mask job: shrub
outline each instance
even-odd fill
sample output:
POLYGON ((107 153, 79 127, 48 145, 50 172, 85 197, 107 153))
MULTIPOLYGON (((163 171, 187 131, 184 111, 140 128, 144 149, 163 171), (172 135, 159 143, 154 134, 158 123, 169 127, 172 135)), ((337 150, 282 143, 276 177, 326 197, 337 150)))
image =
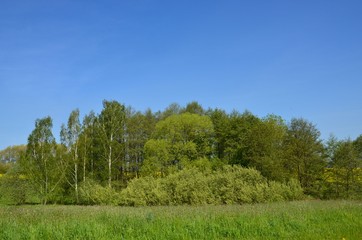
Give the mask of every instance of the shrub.
POLYGON ((191 168, 180 171, 165 178, 161 179, 161 186, 164 190, 164 192, 168 194, 169 204, 174 205, 188 204, 193 205, 198 205, 210 203, 210 199, 212 198, 212 194, 209 188, 207 176, 203 173, 199 171, 195 168, 191 168))
POLYGON ((120 204, 121 198, 120 199, 120 194, 114 189, 108 187, 104 187, 92 180, 88 180, 86 181, 81 183, 80 186, 79 190, 80 198, 80 203, 83 204, 91 205, 95 204, 99 204, 104 205, 102 204, 111 205, 116 205, 120 204))
POLYGON ((28 182, 24 179, 21 178, 17 175, 4 175, 0 180, 0 197, 1 199, 4 203, 17 205, 25 203, 29 186, 28 182))
POLYGON ((161 188, 160 184, 160 180, 150 176, 146 177, 135 179, 131 180, 128 185, 128 187, 121 192, 121 205, 135 206, 156 205, 163 205, 167 204, 167 193, 161 188))
POLYGON ((256 169, 248 169, 237 166, 226 166, 214 172, 208 171, 201 171, 196 167, 182 170, 173 174, 171 174, 163 178, 145 177, 133 180, 129 183, 128 187, 121 192, 121 205, 135 206, 154 205, 181 205, 185 204, 192 205, 215 204, 234 204, 255 203, 302 199, 303 195, 302 189, 297 181, 291 181, 286 184, 272 181, 268 182, 256 169))

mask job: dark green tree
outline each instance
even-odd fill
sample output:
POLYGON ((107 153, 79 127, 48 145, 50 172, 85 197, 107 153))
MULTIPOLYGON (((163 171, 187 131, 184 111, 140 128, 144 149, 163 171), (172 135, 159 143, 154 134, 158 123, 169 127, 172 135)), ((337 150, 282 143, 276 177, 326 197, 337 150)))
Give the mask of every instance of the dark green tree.
POLYGON ((152 112, 149 109, 144 113, 134 111, 130 108, 128 108, 126 116, 126 153, 127 165, 125 170, 130 174, 130 177, 138 177, 138 174, 144 160, 144 149, 145 143, 149 140, 151 135, 154 131, 156 123, 156 119, 152 112))
POLYGON ((176 103, 173 103, 169 105, 163 112, 159 112, 157 113, 157 117, 159 120, 163 120, 173 115, 176 115, 181 113, 182 111, 182 109, 180 105, 176 103))
POLYGON ((194 101, 189 103, 188 103, 185 108, 180 112, 184 113, 186 112, 194 114, 203 115, 205 114, 205 110, 203 108, 198 102, 194 101))
POLYGON ((250 139, 252 138, 253 130, 259 124, 261 120, 250 112, 246 111, 242 114, 234 110, 229 116, 228 126, 224 128, 225 140, 225 157, 227 161, 231 164, 235 164, 247 167, 249 166, 253 156, 253 148, 250 144, 250 139))
POLYGON ((288 132, 285 143, 285 161, 284 165, 288 170, 292 177, 297 178, 307 194, 318 195, 323 179, 324 170, 327 164, 324 153, 324 147, 320 138, 320 132, 313 123, 301 118, 293 118, 288 127, 288 132))
POLYGON ((269 115, 260 121, 256 121, 251 127, 250 134, 247 135, 245 144, 248 151, 247 159, 250 167, 254 167, 262 173, 266 177, 269 179, 283 181, 288 180, 288 174, 283 164, 283 146, 284 140, 287 134, 287 127, 282 118, 274 115, 269 115))
POLYGON ((224 110, 219 109, 215 109, 213 110, 209 110, 207 114, 211 118, 213 125, 214 129, 215 147, 215 152, 216 156, 220 159, 224 159, 225 157, 226 144, 227 140, 230 136, 228 134, 230 125, 229 124, 229 118, 227 114, 224 110))
POLYGON ((335 151, 333 160, 332 165, 334 174, 333 179, 335 189, 336 197, 341 197, 348 198, 358 196, 362 190, 361 175, 360 167, 362 162, 358 155, 359 155, 358 150, 356 147, 355 143, 350 140, 346 140, 341 142, 335 151))

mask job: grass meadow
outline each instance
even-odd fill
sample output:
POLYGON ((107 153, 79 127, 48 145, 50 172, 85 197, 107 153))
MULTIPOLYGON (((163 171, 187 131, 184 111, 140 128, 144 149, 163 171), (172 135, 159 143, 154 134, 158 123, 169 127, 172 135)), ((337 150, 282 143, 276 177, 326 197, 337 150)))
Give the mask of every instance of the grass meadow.
POLYGON ((120 239, 347 239, 362 239, 362 202, 346 201, 298 201, 294 202, 285 202, 247 205, 201 206, 132 207, 94 206, 66 206, 54 205, 42 206, 38 205, 12 206, 0 206, 0 239, 120 239))

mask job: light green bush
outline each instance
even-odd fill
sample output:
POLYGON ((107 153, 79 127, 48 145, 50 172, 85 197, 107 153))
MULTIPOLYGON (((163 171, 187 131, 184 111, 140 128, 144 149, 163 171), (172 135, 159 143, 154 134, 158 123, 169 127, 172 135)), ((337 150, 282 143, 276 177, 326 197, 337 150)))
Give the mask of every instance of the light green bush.
POLYGON ((155 178, 150 176, 146 177, 131 180, 128 187, 121 192, 121 204, 124 205, 133 206, 160 205, 164 205, 168 204, 168 198, 167 194, 164 190, 160 185, 160 179, 155 178))
POLYGON ((82 182, 80 185, 79 191, 80 195, 80 203, 83 204, 91 204, 89 205, 97 204, 116 205, 120 204, 121 200, 120 194, 114 189, 108 187, 104 187, 92 180, 87 180, 86 182, 82 182))
POLYGON ((145 177, 133 180, 129 183, 128 187, 121 192, 121 205, 135 206, 154 205, 183 205, 226 204, 233 204, 256 203, 295 200, 303 198, 303 193, 302 189, 297 181, 291 181, 286 184, 272 181, 267 181, 257 170, 244 168, 237 166, 226 166, 214 172, 208 171, 200 171, 197 167, 182 170, 163 178, 145 177))
POLYGON ((180 171, 165 178, 161 179, 161 185, 169 197, 169 204, 174 205, 187 204, 194 205, 198 205, 210 203, 210 199, 212 198, 211 192, 209 188, 207 176, 203 173, 199 171, 195 168, 191 168, 186 170, 180 171))

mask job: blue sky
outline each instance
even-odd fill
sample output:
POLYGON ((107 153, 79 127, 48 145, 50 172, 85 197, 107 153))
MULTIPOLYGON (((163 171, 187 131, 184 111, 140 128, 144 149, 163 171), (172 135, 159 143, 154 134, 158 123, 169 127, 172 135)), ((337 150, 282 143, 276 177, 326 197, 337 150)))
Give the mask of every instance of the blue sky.
POLYGON ((92 110, 100 112, 103 99, 116 100, 141 111, 150 107, 153 111, 162 110, 175 101, 183 106, 188 102, 195 100, 205 107, 220 108, 230 111, 234 109, 241 111, 248 110, 261 117, 271 113, 279 115, 288 121, 293 117, 303 117, 316 124, 325 140, 331 132, 341 139, 349 137, 353 139, 362 133, 362 28, 362 1, 257 1, 187 1, 130 0, 126 1, 15 0, 0 2, 0 108, 2 113, 0 120, 0 149, 16 144, 25 144, 37 118, 50 115, 54 122, 54 135, 58 137, 61 123, 66 122, 71 111, 77 107, 84 114, 92 110))

